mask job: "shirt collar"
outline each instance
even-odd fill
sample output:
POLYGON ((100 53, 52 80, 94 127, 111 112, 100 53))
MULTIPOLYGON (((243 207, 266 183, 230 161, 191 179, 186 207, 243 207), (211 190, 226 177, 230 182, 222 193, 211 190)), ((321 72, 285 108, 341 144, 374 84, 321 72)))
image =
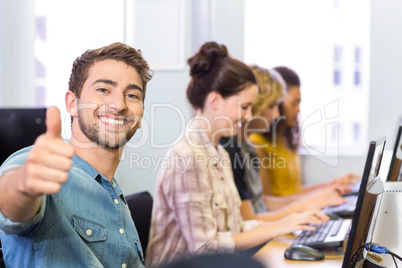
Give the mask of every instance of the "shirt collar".
MULTIPOLYGON (((77 155, 74 155, 72 159, 74 165, 82 170, 92 177, 94 179, 99 182, 103 179, 109 181, 106 177, 101 174, 93 167, 87 162, 83 159, 77 155)), ((115 178, 113 178, 113 183, 111 183, 115 190, 117 195, 122 195, 123 193, 122 189, 120 187, 115 178)))
POLYGON ((79 168, 85 172, 93 178, 96 179, 97 175, 101 175, 98 171, 87 162, 83 159, 77 155, 74 155, 72 159, 74 165, 79 168))

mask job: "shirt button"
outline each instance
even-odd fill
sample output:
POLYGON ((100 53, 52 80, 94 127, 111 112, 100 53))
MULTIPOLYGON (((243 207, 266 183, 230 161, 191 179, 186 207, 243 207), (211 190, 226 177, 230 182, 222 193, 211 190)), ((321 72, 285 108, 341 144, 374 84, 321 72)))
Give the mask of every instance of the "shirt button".
POLYGON ((127 266, 124 262, 122 265, 122 268, 126 268, 127 266))
POLYGON ((89 236, 92 234, 92 231, 89 229, 86 230, 86 235, 89 236))
POLYGON ((120 203, 119 202, 117 199, 114 199, 114 202, 116 205, 120 203))
POLYGON ((124 231, 121 227, 119 230, 120 234, 124 234, 124 231))

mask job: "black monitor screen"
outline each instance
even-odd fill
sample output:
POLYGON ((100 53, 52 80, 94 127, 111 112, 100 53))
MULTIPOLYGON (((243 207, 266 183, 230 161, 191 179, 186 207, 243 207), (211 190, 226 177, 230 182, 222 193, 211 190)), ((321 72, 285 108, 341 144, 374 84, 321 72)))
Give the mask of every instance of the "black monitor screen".
POLYGON ((376 194, 372 194, 367 191, 367 186, 371 184, 378 175, 385 144, 385 137, 381 137, 375 141, 370 142, 369 148, 363 173, 355 212, 353 216, 352 225, 347 241, 347 246, 345 252, 343 263, 343 268, 355 267, 356 263, 363 259, 363 250, 367 237, 374 211, 374 208, 377 196, 376 194))
POLYGON ((401 180, 401 176, 402 152, 402 141, 401 137, 402 133, 402 124, 400 125, 399 126, 398 131, 396 137, 392 155, 388 174, 387 179, 387 181, 399 181, 401 180))
POLYGON ((46 108, 15 108, 13 109, 0 109, 0 125, 2 126, 0 129, 0 165, 14 152, 25 147, 32 145, 38 136, 46 131, 45 121, 46 117, 46 108))

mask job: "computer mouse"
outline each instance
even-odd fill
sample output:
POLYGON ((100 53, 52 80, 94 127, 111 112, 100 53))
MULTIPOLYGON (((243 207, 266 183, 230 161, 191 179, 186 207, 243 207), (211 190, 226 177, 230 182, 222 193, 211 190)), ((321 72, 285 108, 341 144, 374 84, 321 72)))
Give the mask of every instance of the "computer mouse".
POLYGON ((325 256, 324 255, 324 254, 319 251, 318 250, 308 246, 304 245, 292 245, 286 249, 284 255, 285 258, 289 260, 297 260, 310 261, 314 261, 323 260, 325 256))

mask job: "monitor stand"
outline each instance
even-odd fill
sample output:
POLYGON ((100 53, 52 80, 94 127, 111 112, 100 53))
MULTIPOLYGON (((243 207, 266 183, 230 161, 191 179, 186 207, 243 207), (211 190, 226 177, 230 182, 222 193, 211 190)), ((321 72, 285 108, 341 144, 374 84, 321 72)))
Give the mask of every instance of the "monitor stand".
MULTIPOLYGON (((374 214, 375 219, 371 223, 369 232, 367 238, 367 242, 371 242, 382 246, 400 256, 402 255, 402 212, 400 208, 402 201, 402 182, 384 182, 384 192, 380 195, 377 198, 374 214)), ((371 259, 369 263, 377 266, 366 266, 369 267, 394 267, 394 262, 390 254, 380 254, 384 258, 379 264, 366 255, 366 259, 371 259)), ((397 258, 396 262, 400 262, 397 258)))

